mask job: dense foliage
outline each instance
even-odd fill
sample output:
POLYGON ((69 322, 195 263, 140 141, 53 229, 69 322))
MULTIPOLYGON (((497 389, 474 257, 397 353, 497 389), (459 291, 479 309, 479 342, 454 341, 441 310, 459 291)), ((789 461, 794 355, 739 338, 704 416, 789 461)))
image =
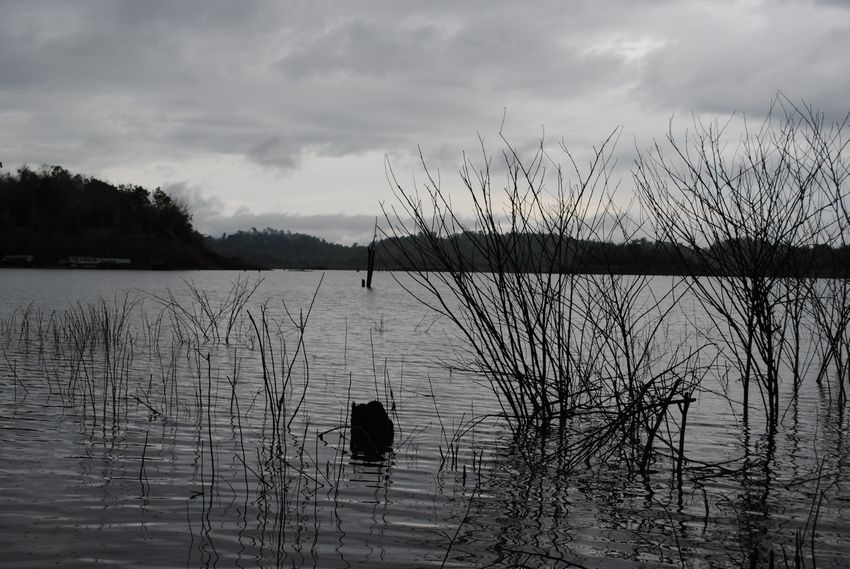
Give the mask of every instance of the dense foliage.
MULTIPOLYGON (((335 244, 314 236, 270 228, 245 230, 204 239, 193 227, 191 214, 186 207, 158 188, 152 191, 137 185, 113 185, 95 178, 74 174, 59 166, 46 166, 36 171, 26 167, 0 177, 0 255, 36 254, 36 264, 51 265, 70 255, 133 257, 135 266, 178 267, 210 267, 205 260, 185 261, 186 251, 178 251, 175 242, 195 249, 189 256, 200 253, 209 260, 210 252, 262 267, 296 269, 334 269, 353 270, 366 269, 366 246, 335 244)), ((582 240, 560 243, 551 235, 529 232, 486 235, 469 231, 438 237, 445 243, 439 247, 453 255, 467 271, 552 271, 564 273, 598 273, 713 274, 702 259, 693 256, 690 248, 664 242, 636 238, 624 241, 582 240), (493 267, 479 250, 485 240, 505 250, 522 250, 524 255, 511 256, 511 267, 493 267), (555 260, 555 266, 540 265, 555 260)), ((435 249, 425 241, 435 237, 422 234, 377 241, 377 270, 442 269, 443 261, 421 254, 435 249)), ((765 269, 779 274, 790 271, 828 276, 849 263, 847 247, 833 249, 822 244, 816 247, 789 249, 779 265, 765 269)), ((713 245, 719 259, 725 250, 742 249, 729 243, 713 245)), ((216 258, 212 265, 229 266, 233 264, 216 258)))
POLYGON ((236 266, 233 262, 221 258, 205 249, 202 236, 193 228, 188 210, 160 189, 151 191, 136 185, 113 185, 95 178, 74 174, 59 166, 45 166, 38 170, 22 167, 15 173, 0 176, 0 258, 8 265, 11 258, 25 258, 27 264, 42 266, 61 265, 71 257, 128 258, 132 268, 223 268, 236 266))
POLYGON ((303 269, 365 269, 367 256, 366 247, 357 245, 347 246, 328 242, 323 239, 313 236, 268 228, 260 231, 253 227, 250 231, 241 231, 231 234, 225 234, 218 238, 207 238, 207 246, 220 254, 239 258, 254 264, 274 268, 303 269))
MULTIPOLYGON (((378 269, 445 271, 447 264, 471 272, 526 272, 572 274, 615 274, 714 275, 740 272, 741 262, 735 260, 757 246, 742 240, 728 240, 709 246, 712 256, 698 256, 691 247, 670 242, 635 238, 625 240, 561 239, 555 235, 540 232, 491 234, 465 231, 447 236, 421 235, 395 236, 377 243, 378 269), (495 263, 491 254, 495 249, 506 254, 495 263)), ((850 263, 850 248, 845 246, 834 248, 822 244, 809 247, 785 247, 775 261, 761 263, 761 270, 766 274, 790 276, 845 276, 844 270, 850 263)))
POLYGON ((15 174, 7 174, 0 177, 0 227, 4 232, 35 231, 44 234, 59 233, 77 235, 93 228, 109 228, 126 235, 151 234, 191 241, 196 235, 191 223, 191 216, 184 206, 174 201, 159 188, 152 192, 140 186, 123 185, 118 187, 94 178, 71 173, 58 165, 35 170, 23 167, 15 174))
MULTIPOLYGON (((366 269, 367 247, 355 244, 348 246, 328 242, 318 237, 268 228, 261 231, 253 229, 215 238, 209 237, 206 242, 211 249, 221 254, 239 258, 258 265, 276 268, 303 269, 366 269)), ((565 253, 558 270, 596 272, 612 268, 625 273, 650 266, 654 271, 662 274, 681 272, 680 255, 668 244, 640 240, 624 244, 598 242, 573 246, 574 252, 565 253)), ((414 253, 430 249, 424 247, 427 236, 411 236, 406 240, 386 239, 376 242, 376 268, 380 270, 407 270, 414 267, 438 271, 442 266, 437 260, 414 253)), ((508 269, 526 271, 542 270, 536 264, 544 259, 543 251, 553 246, 551 236, 526 234, 501 236, 504 247, 521 247, 537 252, 517 260, 517 264, 508 269)), ((444 239, 469 271, 491 271, 495 268, 488 266, 486 258, 476 254, 477 241, 483 237, 475 233, 462 233, 444 239)))
MULTIPOLYGON (((619 242, 592 240, 579 240, 558 244, 552 235, 527 233, 484 236, 481 232, 464 232, 445 237, 437 237, 440 243, 437 247, 427 241, 435 236, 417 235, 381 240, 376 243, 376 270, 443 270, 446 261, 432 255, 438 249, 449 253, 459 265, 472 272, 505 270, 516 271, 575 273, 668 274, 716 274, 719 269, 710 267, 689 248, 667 242, 649 240, 642 238, 619 242), (499 240, 498 247, 507 250, 522 250, 524 254, 509 257, 509 266, 495 268, 480 250, 484 241, 499 240), (559 255, 553 254, 556 247, 560 248, 559 255), (554 258, 557 264, 549 267, 554 258)), ((253 264, 272 268, 361 270, 366 268, 367 247, 356 244, 349 246, 332 243, 314 236, 269 228, 262 230, 253 229, 215 237, 207 237, 207 246, 221 255, 238 258, 253 264)), ((846 247, 832 248, 821 244, 815 247, 789 249, 779 262, 764 270, 776 274, 832 275, 850 264, 850 250, 846 247)), ((725 250, 738 250, 746 245, 723 242, 712 246, 716 259, 723 258, 725 250)))

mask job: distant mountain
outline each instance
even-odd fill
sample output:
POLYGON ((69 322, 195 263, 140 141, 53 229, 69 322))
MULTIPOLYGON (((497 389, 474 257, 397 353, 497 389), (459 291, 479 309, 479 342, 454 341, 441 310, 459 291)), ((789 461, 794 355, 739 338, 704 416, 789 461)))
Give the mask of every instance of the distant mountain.
MULTIPOLYGON (((367 246, 333 244, 317 237, 270 228, 242 231, 218 237, 204 237, 193 228, 189 211, 158 188, 152 192, 139 186, 116 186, 54 166, 34 171, 26 168, 0 176, 0 266, 58 266, 177 269, 260 268, 366 270, 367 246)), ((444 270, 448 267, 470 271, 569 273, 707 274, 720 275, 757 270, 759 275, 797 275, 846 276, 846 267, 850 266, 850 249, 820 245, 803 248, 778 248, 756 241, 726 241, 698 251, 677 244, 639 239, 623 243, 572 240, 551 235, 528 233, 491 234, 467 232, 446 236, 420 234, 380 240, 376 244, 376 270, 444 270), (770 262, 762 260, 768 250, 780 251, 770 262)))
POLYGON ((160 189, 150 191, 138 186, 115 186, 97 179, 71 173, 57 165, 34 170, 24 167, 15 173, 0 176, 0 265, 37 266, 94 266, 134 268, 183 269, 241 268, 245 265, 237 260, 227 258, 206 249, 203 236, 193 229, 189 212, 160 189))
POLYGON ((249 231, 241 231, 231 234, 225 234, 217 238, 207 237, 206 242, 207 247, 221 255, 240 258, 247 262, 272 268, 301 269, 346 269, 350 270, 365 269, 367 256, 366 246, 357 245, 347 246, 328 242, 323 239, 313 236, 268 228, 260 231, 253 228, 249 231))
MULTIPOLYGON (((637 240, 625 246, 607 243, 573 242, 563 248, 563 257, 556 266, 536 266, 544 259, 553 259, 552 252, 545 249, 553 246, 552 239, 541 235, 530 235, 501 236, 503 248, 519 248, 526 253, 514 259, 512 265, 503 270, 535 271, 540 270, 598 272, 632 272, 681 273, 683 269, 676 249, 671 245, 637 240)), ((267 228, 263 230, 240 231, 216 238, 208 237, 206 243, 209 248, 222 255, 239 258, 251 263, 272 268, 299 269, 366 269, 367 247, 362 245, 346 246, 329 242, 313 236, 267 228)), ((443 270, 446 260, 436 255, 424 237, 408 237, 397 239, 383 239, 376 243, 376 270, 403 270, 412 269, 443 270)), ((467 269, 473 271, 492 271, 498 267, 490 267, 477 249, 490 240, 480 234, 464 233, 442 241, 453 259, 462 258, 467 269)))
MULTIPOLYGON (((768 245, 733 243, 715 244, 701 253, 675 243, 637 239, 624 243, 575 240, 558 240, 555 236, 529 233, 493 236, 472 231, 432 240, 424 235, 387 238, 377 241, 375 270, 417 270, 440 271, 450 267, 469 271, 510 272, 697 275, 717 275, 744 273, 735 266, 768 245)), ((367 247, 360 245, 345 246, 307 235, 268 228, 261 231, 254 229, 207 239, 207 247, 222 255, 240 258, 250 263, 271 268, 298 269, 366 269, 367 247)), ((850 250, 821 246, 813 248, 789 249, 779 264, 757 267, 762 275, 843 276, 850 260, 850 250)))

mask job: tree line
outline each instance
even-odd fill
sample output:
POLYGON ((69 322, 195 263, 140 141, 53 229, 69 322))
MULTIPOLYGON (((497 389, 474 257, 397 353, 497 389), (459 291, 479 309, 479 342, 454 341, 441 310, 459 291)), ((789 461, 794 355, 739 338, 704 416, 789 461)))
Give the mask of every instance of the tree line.
MULTIPOLYGON (((91 254, 140 257, 140 239, 156 249, 156 243, 176 241, 257 267, 320 270, 358 270, 366 268, 367 246, 334 244, 319 237, 272 228, 242 230, 217 237, 203 236, 194 229, 188 209, 159 188, 152 191, 138 185, 113 185, 92 177, 74 174, 59 166, 44 166, 39 169, 21 168, 15 173, 0 175, 0 254, 40 252, 54 261, 64 254, 91 254)), ((464 229, 438 236, 424 232, 381 239, 376 242, 376 270, 442 270, 446 260, 432 256, 435 249, 450 253, 463 270, 481 272, 505 270, 568 273, 733 274, 748 265, 745 255, 764 250, 755 234, 736 236, 734 232, 713 236, 714 242, 703 248, 693 239, 664 240, 633 236, 625 240, 597 235, 560 240, 557 232, 526 229, 487 232, 464 229), (505 256, 507 266, 496 266, 479 249, 486 239, 490 246, 523 253, 505 256)), ((785 245, 760 268, 773 275, 835 276, 850 264, 850 248, 845 244, 814 243, 785 245)), ((174 258, 164 265, 180 265, 174 258)))
MULTIPOLYGON (((560 243, 555 234, 535 232, 486 235, 479 231, 463 231, 446 236, 435 236, 422 233, 378 240, 376 244, 376 270, 420 270, 437 271, 445 269, 446 261, 434 255, 435 251, 448 252, 459 267, 471 272, 516 271, 524 272, 653 274, 680 275, 693 273, 707 275, 732 274, 743 267, 739 257, 742 250, 759 250, 758 244, 744 239, 730 239, 715 243, 705 249, 712 252, 711 257, 682 244, 643 237, 621 241, 571 239, 560 243), (494 265, 490 256, 480 253, 480 245, 486 239, 499 241, 498 246, 506 251, 523 251, 522 255, 506 255, 503 266, 494 265)), ((272 228, 252 229, 205 239, 209 248, 221 254, 264 267, 307 270, 358 270, 366 268, 368 246, 331 243, 319 237, 272 228)), ((818 244, 807 247, 789 247, 764 271, 776 275, 834 276, 850 264, 850 247, 818 244)))
POLYGON ((34 260, 32 264, 43 266, 55 266, 73 256, 112 257, 130 258, 134 268, 216 268, 237 267, 241 264, 221 257, 205 248, 203 236, 192 226, 192 217, 187 208, 159 188, 152 191, 137 185, 114 185, 92 177, 72 173, 60 166, 44 166, 35 170, 24 165, 15 172, 0 175, 0 258, 25 258, 34 260))
POLYGON ((75 235, 92 228, 108 228, 124 234, 152 234, 190 241, 198 236, 191 223, 192 218, 186 207, 174 200, 158 187, 152 192, 138 185, 113 185, 95 178, 74 174, 59 166, 44 166, 36 171, 24 166, 14 174, 6 174, 0 177, 0 225, 5 233, 29 231, 36 231, 43 234, 60 233, 75 235))
POLYGON ((271 268, 314 270, 329 269, 356 270, 365 269, 367 255, 365 246, 355 245, 348 246, 329 242, 321 238, 309 235, 271 228, 260 230, 252 228, 248 230, 241 230, 231 234, 223 234, 219 237, 206 237, 206 243, 209 248, 223 255, 240 258, 249 263, 271 268))

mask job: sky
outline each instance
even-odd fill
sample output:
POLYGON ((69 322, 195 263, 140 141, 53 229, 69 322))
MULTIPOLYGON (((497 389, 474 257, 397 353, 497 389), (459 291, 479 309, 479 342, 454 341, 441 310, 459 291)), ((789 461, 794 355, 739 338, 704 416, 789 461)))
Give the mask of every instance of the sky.
POLYGON ((693 117, 763 117, 777 93, 812 105, 834 119, 850 110, 850 0, 672 0, 408 1, 132 0, 3 0, 0 4, 0 161, 6 174, 22 166, 56 165, 113 183, 160 187, 188 206, 197 229, 211 235, 265 227, 313 234, 343 244, 369 241, 380 209, 395 203, 386 165, 407 190, 423 182, 421 155, 449 195, 463 194, 457 173, 465 154, 480 158, 482 146, 496 156, 501 150, 500 133, 519 149, 535 146, 542 137, 555 148, 562 142, 580 158, 614 130, 620 128, 616 157, 623 190, 629 192, 629 168, 636 151, 663 137, 671 123, 684 129, 693 117))

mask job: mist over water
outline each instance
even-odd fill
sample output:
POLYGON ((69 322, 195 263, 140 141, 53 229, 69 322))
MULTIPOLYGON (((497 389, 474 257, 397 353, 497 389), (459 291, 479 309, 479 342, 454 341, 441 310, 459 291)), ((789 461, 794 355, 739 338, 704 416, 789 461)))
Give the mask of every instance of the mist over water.
MULTIPOLYGON (((614 461, 593 462, 570 473, 557 460, 535 469, 519 453, 487 379, 448 368, 464 345, 451 324, 416 301, 388 273, 377 274, 373 290, 360 289, 361 274, 350 272, 167 272, 1 270, 0 283, 0 559, 9 566, 228 567, 738 567, 757 549, 794 552, 796 539, 813 545, 819 567, 843 567, 850 552, 850 516, 846 411, 830 382, 804 381, 795 399, 790 385, 782 385, 780 429, 772 438, 756 427, 741 429, 739 385, 718 374, 705 375, 688 418, 685 472, 680 486, 671 473, 669 451, 660 448, 649 476, 630 473, 614 461), (350 454, 344 428, 351 402, 383 401, 396 425, 394 451, 380 460, 368 461, 350 454), (252 284, 263 279, 243 308, 211 325, 203 306, 216 307, 229 298, 237 278, 252 284), (269 401, 284 403, 275 428, 269 409, 269 401), (296 327, 308 314, 302 342, 296 327), (81 332, 87 322, 101 323, 101 328, 81 332)), ((708 320, 695 303, 684 302, 681 312, 671 315, 670 336, 683 340, 690 325, 708 320)), ((652 286, 669 289, 671 279, 657 276, 652 286)))

